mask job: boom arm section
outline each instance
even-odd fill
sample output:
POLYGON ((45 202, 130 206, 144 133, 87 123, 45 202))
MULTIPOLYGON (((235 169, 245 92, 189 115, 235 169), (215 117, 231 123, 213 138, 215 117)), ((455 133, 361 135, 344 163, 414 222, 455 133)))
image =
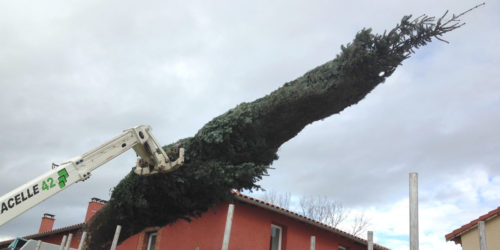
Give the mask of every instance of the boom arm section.
POLYGON ((71 185, 77 182, 87 180, 90 176, 92 171, 102 165, 128 150, 133 148, 139 157, 134 172, 140 175, 147 175, 170 172, 182 166, 184 159, 184 149, 180 147, 178 159, 172 162, 151 133, 151 127, 144 125, 125 130, 122 134, 114 138, 90 151, 72 159, 59 165, 54 165, 52 170, 13 190, 0 198, 0 225, 2 225, 71 185))

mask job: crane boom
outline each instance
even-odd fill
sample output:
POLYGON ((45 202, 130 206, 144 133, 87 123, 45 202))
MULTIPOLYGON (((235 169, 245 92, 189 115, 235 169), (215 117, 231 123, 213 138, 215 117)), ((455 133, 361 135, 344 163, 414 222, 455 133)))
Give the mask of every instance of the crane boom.
POLYGON ((4 224, 38 204, 75 183, 89 178, 92 171, 106 163, 121 154, 133 148, 139 157, 134 172, 139 175, 148 175, 173 171, 182 165, 184 161, 184 149, 180 147, 178 159, 172 162, 152 135, 150 126, 143 125, 128 129, 120 135, 97 147, 85 153, 59 165, 53 165, 53 169, 6 194, 0 198, 0 226, 4 224))

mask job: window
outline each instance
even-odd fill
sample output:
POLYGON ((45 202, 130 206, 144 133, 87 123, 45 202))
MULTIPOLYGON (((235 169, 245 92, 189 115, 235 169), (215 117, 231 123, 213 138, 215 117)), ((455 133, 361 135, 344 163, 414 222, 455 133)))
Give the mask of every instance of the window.
POLYGON ((281 250, 282 236, 282 229, 280 226, 272 225, 271 226, 271 233, 270 246, 270 250, 281 250))
POLYGON ((150 234, 149 232, 149 237, 148 241, 147 250, 154 250, 155 248, 157 233, 158 232, 151 232, 150 234))

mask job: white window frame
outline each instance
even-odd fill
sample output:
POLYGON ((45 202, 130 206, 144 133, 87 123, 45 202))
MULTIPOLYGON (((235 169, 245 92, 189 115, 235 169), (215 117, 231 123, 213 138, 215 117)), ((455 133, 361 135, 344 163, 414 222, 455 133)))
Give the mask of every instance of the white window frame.
POLYGON ((282 243, 283 229, 282 227, 277 225, 271 224, 271 234, 274 227, 275 228, 279 229, 278 248, 278 250, 281 250, 282 248, 282 243))
POLYGON ((155 239, 155 244, 156 246, 157 236, 157 232, 152 232, 148 234, 148 241, 147 250, 154 250, 155 246, 151 246, 151 240, 154 235, 155 239))

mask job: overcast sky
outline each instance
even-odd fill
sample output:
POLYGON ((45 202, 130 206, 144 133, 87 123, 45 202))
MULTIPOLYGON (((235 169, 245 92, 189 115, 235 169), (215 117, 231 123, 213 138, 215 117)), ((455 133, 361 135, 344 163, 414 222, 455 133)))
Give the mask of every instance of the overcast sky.
MULTIPOLYGON (((151 125, 158 140, 164 145, 195 134, 206 122, 242 102, 253 101, 336 56, 341 45, 350 42, 359 29, 370 27, 379 33, 392 28, 405 14, 441 16, 446 9, 457 14, 481 2, 468 0, 350 1, 331 0, 287 1, 100 1, 0 1, 0 189, 3 194, 49 170, 52 162, 60 163, 85 152, 119 134, 125 129, 142 124, 151 125)), ((359 103, 338 114, 308 126, 299 135, 283 145, 270 173, 260 184, 266 189, 298 195, 325 195, 342 203, 353 211, 364 211, 369 217, 377 242, 392 249, 408 249, 408 173, 419 172, 420 190, 420 249, 461 249, 452 243, 445 243, 444 235, 500 205, 500 83, 498 74, 500 67, 500 2, 491 1, 463 18, 467 25, 445 36, 450 44, 437 41, 419 50, 386 81, 359 103)), ((94 172, 92 177, 51 198, 0 228, 0 239, 37 233, 42 214, 47 212, 56 214, 55 228, 82 222, 90 197, 108 199, 113 188, 135 163, 135 152, 128 152, 94 172)))

